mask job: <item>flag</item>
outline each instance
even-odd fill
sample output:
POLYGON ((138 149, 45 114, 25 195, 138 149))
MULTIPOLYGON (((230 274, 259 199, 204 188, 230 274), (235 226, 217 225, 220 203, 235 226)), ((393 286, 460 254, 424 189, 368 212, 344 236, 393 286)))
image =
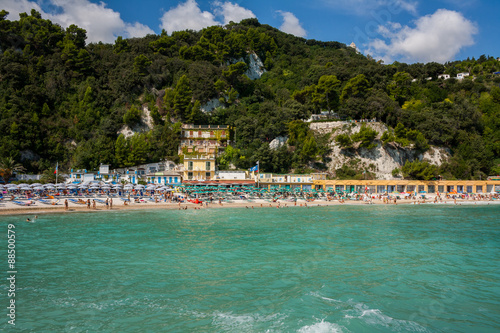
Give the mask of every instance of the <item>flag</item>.
POLYGON ((57 162, 56 167, 54 173, 55 174, 57 174, 58 170, 58 164, 57 162))
POLYGON ((251 172, 259 172, 259 162, 258 160, 256 165, 257 166, 255 166, 251 168, 250 169, 251 172))

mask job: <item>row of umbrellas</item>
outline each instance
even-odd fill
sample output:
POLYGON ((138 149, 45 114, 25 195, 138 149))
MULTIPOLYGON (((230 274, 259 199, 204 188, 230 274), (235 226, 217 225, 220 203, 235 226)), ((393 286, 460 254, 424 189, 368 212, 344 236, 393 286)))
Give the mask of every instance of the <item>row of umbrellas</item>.
POLYGON ((165 186, 155 184, 143 185, 137 185, 129 184, 125 185, 119 184, 110 184, 98 182, 90 182, 92 183, 72 184, 61 183, 59 184, 43 184, 39 183, 29 184, 20 184, 18 185, 14 184, 0 185, 0 190, 8 190, 6 191, 21 190, 26 191, 33 190, 37 191, 50 190, 65 190, 112 190, 154 190, 167 191, 172 189, 165 186))

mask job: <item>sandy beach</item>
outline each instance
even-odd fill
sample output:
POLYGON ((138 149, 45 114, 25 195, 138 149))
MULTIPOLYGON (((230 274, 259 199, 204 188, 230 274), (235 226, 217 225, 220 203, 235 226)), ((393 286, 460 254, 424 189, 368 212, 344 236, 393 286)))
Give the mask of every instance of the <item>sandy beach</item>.
MULTIPOLYGON (((231 208, 242 208, 255 209, 267 207, 281 208, 296 207, 308 208, 322 206, 353 205, 395 205, 392 201, 388 204, 378 199, 374 199, 370 202, 366 202, 361 200, 346 200, 342 203, 337 200, 326 201, 322 200, 307 201, 299 198, 296 202, 281 201, 271 202, 265 200, 257 199, 252 201, 244 200, 234 200, 220 204, 216 201, 208 204, 197 204, 189 202, 178 203, 178 202, 168 202, 161 201, 156 203, 147 201, 139 203, 135 202, 125 205, 122 200, 114 198, 112 207, 108 208, 105 204, 96 202, 96 208, 91 207, 87 209, 87 205, 68 202, 68 209, 65 209, 64 202, 62 198, 57 205, 47 205, 35 200, 33 205, 27 206, 19 206, 8 200, 0 201, 0 215, 14 215, 52 213, 97 212, 123 210, 139 210, 162 209, 178 210, 179 209, 208 209, 231 208)), ((500 204, 500 200, 493 200, 485 199, 481 200, 463 199, 444 199, 436 204, 433 197, 424 200, 419 200, 403 199, 397 200, 397 205, 414 205, 418 204, 433 205, 479 205, 500 204)), ((97 197, 94 199, 106 200, 106 197, 97 197)))

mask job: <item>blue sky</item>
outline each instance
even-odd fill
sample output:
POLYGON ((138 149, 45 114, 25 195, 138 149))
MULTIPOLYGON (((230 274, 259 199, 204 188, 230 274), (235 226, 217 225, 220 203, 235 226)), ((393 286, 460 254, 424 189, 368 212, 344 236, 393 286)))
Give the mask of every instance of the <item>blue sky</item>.
POLYGON ((88 42, 102 41, 111 43, 120 35, 124 37, 139 37, 151 33, 159 34, 163 28, 169 33, 176 30, 192 29, 199 30, 204 27, 217 24, 221 25, 231 21, 239 22, 242 18, 255 17, 262 23, 268 24, 288 33, 307 38, 325 41, 337 41, 348 44, 354 42, 361 52, 390 63, 397 61, 412 63, 434 61, 442 63, 448 61, 465 59, 469 57, 478 57, 483 54, 500 57, 500 47, 498 41, 500 0, 322 0, 292 1, 236 0, 232 1, 214 0, 144 0, 140 1, 126 0, 1 0, 0 7, 10 12, 9 20, 17 20, 19 12, 29 12, 33 7, 41 12, 43 17, 66 27, 73 23, 87 30, 88 42))

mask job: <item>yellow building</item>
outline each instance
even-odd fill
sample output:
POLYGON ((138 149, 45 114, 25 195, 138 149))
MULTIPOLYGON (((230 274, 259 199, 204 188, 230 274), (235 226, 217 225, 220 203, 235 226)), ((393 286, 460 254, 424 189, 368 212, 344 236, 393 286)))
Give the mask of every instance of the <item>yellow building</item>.
POLYGON ((225 149, 230 142, 230 128, 226 125, 201 125, 185 124, 182 126, 181 141, 179 148, 179 155, 183 157, 184 171, 183 180, 209 180, 214 179, 217 168, 216 163, 216 157, 223 153, 225 149))
POLYGON ((329 191, 344 192, 342 191, 353 192, 363 192, 376 193, 406 192, 447 193, 453 192, 460 193, 490 193, 500 191, 500 180, 487 180, 483 181, 471 180, 448 180, 430 181, 408 180, 313 180, 314 188, 329 191))

